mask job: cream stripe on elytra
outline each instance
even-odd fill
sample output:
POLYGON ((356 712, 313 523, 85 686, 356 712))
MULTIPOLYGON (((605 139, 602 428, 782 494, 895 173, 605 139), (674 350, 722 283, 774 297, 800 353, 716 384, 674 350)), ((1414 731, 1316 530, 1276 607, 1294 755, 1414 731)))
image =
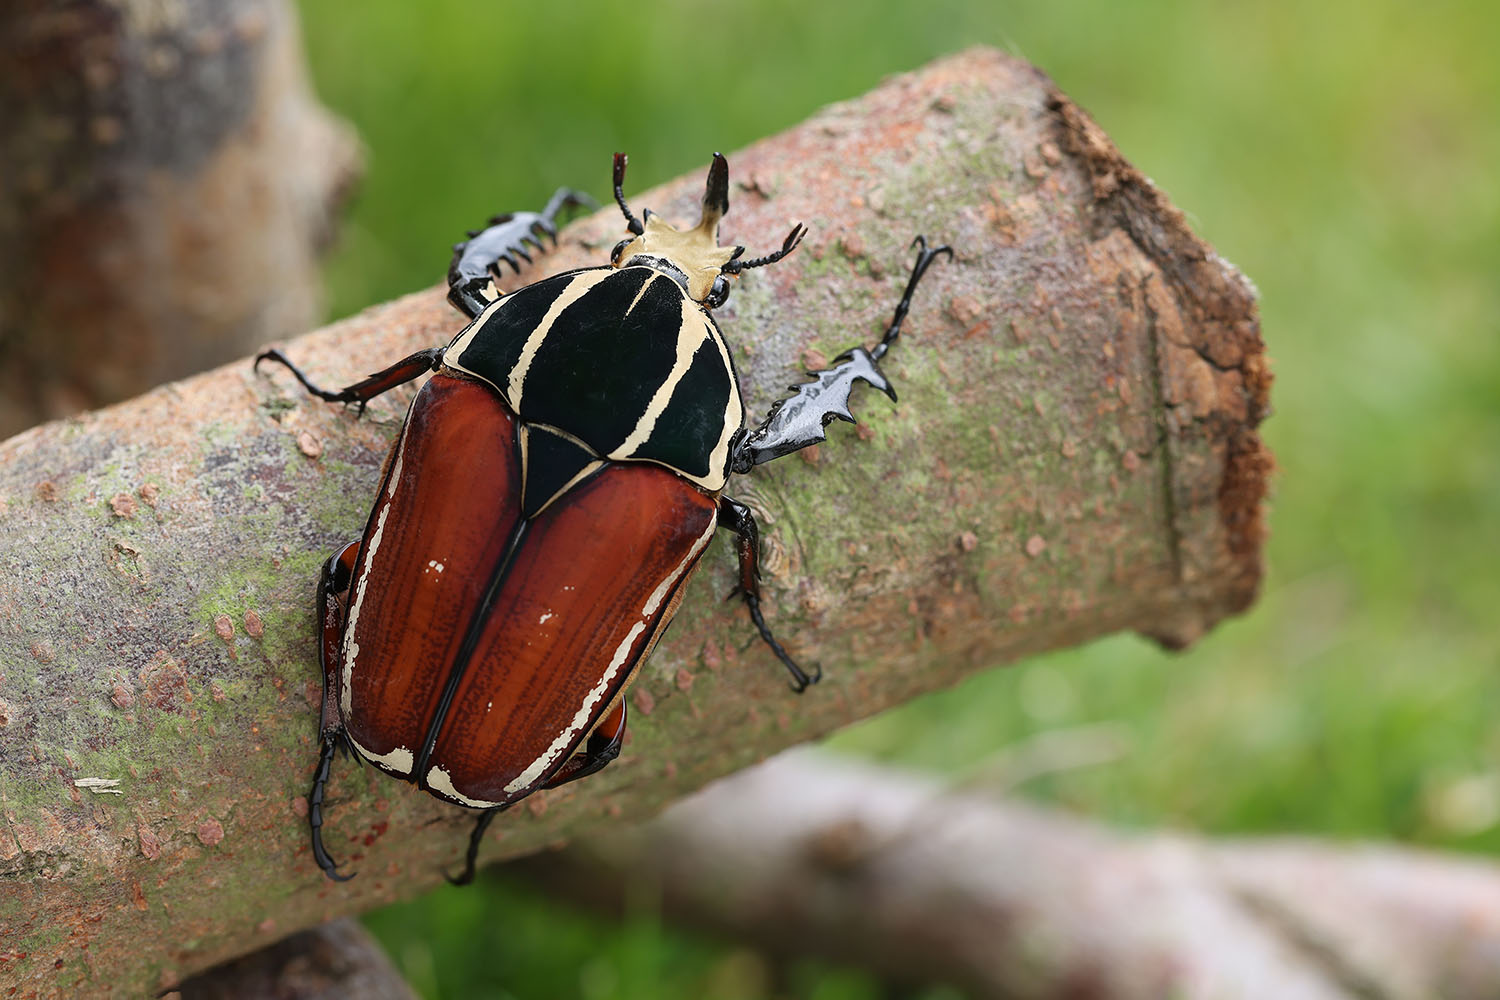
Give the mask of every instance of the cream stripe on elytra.
POLYGON ((641 612, 642 620, 635 623, 616 649, 600 681, 588 694, 570 723, 543 753, 516 778, 505 786, 504 791, 512 795, 532 785, 546 773, 559 757, 578 737, 591 718, 595 709, 612 686, 620 669, 629 657, 630 651, 649 623, 662 601, 693 564, 709 541, 717 525, 715 519, 711 519, 707 528, 680 563, 649 597, 641 612))
POLYGON ((489 301, 486 307, 457 334, 448 346, 446 354, 451 356, 450 364, 462 353, 499 309, 509 304, 513 299, 509 296, 502 296, 489 301))
POLYGON ((521 409, 523 388, 527 371, 558 317, 567 307, 580 298, 595 285, 616 272, 606 269, 582 272, 572 279, 554 302, 529 336, 509 376, 508 385, 509 403, 518 413, 521 409))
POLYGON ((500 805, 500 802, 475 799, 468 797, 457 791, 450 775, 442 767, 434 766, 429 769, 426 780, 426 784, 431 790, 469 807, 478 808, 490 808, 500 805))
MULTIPOLYGON (((367 543, 363 560, 363 570, 356 585, 353 600, 344 629, 343 663, 340 702, 344 720, 352 719, 352 679, 360 647, 356 639, 358 624, 375 559, 379 551, 387 518, 402 474, 404 453, 411 421, 411 413, 409 409, 397 447, 374 530, 367 543)), ((397 770, 397 763, 404 759, 405 769, 396 773, 409 773, 411 765, 411 752, 402 746, 386 756, 375 754, 360 746, 351 737, 351 741, 362 755, 393 770, 397 770)))
POLYGON ((663 383, 659 386, 633 430, 618 447, 611 452, 609 457, 616 460, 628 459, 648 440, 658 420, 667 407, 678 384, 686 373, 697 350, 709 335, 709 325, 692 301, 682 296, 682 317, 676 341, 676 353, 672 369, 663 383))

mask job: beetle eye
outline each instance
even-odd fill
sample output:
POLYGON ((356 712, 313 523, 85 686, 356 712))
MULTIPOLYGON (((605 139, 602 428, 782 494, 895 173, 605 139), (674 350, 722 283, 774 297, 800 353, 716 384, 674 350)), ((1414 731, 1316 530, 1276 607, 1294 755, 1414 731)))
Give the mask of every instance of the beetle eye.
POLYGON ((729 282, 722 274, 715 278, 709 293, 702 302, 705 307, 711 309, 721 306, 727 298, 730 290, 729 282))
POLYGON ((611 264, 618 264, 622 253, 629 244, 633 242, 633 238, 622 239, 618 244, 616 244, 611 253, 611 264))

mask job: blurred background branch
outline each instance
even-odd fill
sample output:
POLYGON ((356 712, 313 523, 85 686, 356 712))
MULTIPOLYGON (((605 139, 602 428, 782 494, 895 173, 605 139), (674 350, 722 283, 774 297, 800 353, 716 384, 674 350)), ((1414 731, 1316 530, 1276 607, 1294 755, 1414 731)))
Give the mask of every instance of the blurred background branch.
MULTIPOLYGON (((871 970, 887 982, 918 986, 944 982, 976 997, 1024 1000, 1083 995, 1100 1000, 1158 1000, 1163 997, 1300 1000, 1483 1000, 1500 994, 1500 872, 1492 866, 1408 850, 1281 839, 1215 841, 1184 834, 1119 834, 1063 813, 978 795, 924 778, 812 751, 793 751, 709 786, 649 823, 515 862, 508 870, 550 894, 626 913, 632 893, 653 895, 671 921, 749 943, 782 960, 813 955, 871 970)), ((1100 734, 1075 733, 1072 738, 1092 744, 1100 734)))
POLYGON ((286 0, 241 0, 172 4, 146 0, 81 0, 60 4, 28 1, 6 5, 0 23, 0 440, 34 423, 129 398, 169 380, 193 374, 315 325, 323 309, 318 263, 361 170, 361 150, 352 130, 318 103, 309 90, 296 11, 286 0))

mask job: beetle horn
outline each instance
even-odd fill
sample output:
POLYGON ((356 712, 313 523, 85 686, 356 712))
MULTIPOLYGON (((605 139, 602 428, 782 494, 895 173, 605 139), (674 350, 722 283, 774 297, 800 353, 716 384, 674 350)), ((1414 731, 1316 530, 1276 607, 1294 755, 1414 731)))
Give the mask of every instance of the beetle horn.
POLYGON ((708 174, 703 201, 703 213, 698 228, 713 236, 719 220, 729 211, 728 193, 729 189, 727 160, 721 153, 715 152, 708 174))

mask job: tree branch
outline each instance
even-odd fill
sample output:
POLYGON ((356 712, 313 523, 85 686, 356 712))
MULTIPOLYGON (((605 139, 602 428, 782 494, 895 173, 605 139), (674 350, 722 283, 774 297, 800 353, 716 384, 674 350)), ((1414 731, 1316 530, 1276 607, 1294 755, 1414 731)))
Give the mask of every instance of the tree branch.
POLYGON ((565 851, 540 854, 511 866, 555 894, 618 908, 628 893, 657 890, 667 913, 697 928, 712 927, 787 958, 814 954, 860 965, 902 983, 950 982, 974 996, 1021 1000, 1083 995, 1104 1000, 1297 998, 1301 1000, 1400 1000, 1421 997, 1479 1000, 1500 995, 1500 876, 1491 865, 1390 846, 1334 845, 1297 838, 1213 841, 1180 834, 1123 836, 1053 811, 941 788, 930 780, 799 750, 713 785, 638 828, 585 838, 565 851))
MULTIPOLYGON (((791 221, 806 220, 813 234, 785 263, 747 276, 719 312, 755 413, 807 366, 875 336, 899 295, 915 233, 953 244, 958 260, 935 265, 884 368, 902 396, 898 408, 869 392, 854 401, 864 429, 838 428, 817 453, 773 464, 731 485, 763 523, 768 618, 800 659, 825 667, 825 682, 797 699, 732 604, 732 557, 717 545, 690 586, 676 624, 636 683, 626 753, 596 778, 534 797, 490 827, 486 857, 516 857, 589 829, 645 815, 716 776, 984 668, 1128 627, 1183 644, 1251 601, 1260 571, 1261 502, 1268 459, 1256 435, 1268 387, 1251 290, 1037 70, 979 49, 903 77, 732 156, 732 210, 722 234, 758 253, 778 246, 791 221)), ((44 992, 103 981, 122 989, 153 988, 322 920, 426 890, 459 861, 471 816, 364 768, 337 766, 327 811, 329 846, 361 873, 345 886, 322 880, 307 855, 304 796, 314 763, 318 698, 311 596, 321 560, 359 532, 410 393, 379 398, 363 419, 309 399, 282 372, 257 377, 243 361, 93 414, 31 430, 0 446, 0 927, 0 974, 44 992), (78 785, 86 777, 119 781, 113 790, 78 785)), ((287 347, 314 377, 337 383, 451 338, 459 325, 436 289, 380 306, 287 347)), ((623 226, 609 210, 568 229, 561 249, 524 278, 604 260, 623 226)), ((631 199, 675 219, 696 219, 702 172, 631 199)))

